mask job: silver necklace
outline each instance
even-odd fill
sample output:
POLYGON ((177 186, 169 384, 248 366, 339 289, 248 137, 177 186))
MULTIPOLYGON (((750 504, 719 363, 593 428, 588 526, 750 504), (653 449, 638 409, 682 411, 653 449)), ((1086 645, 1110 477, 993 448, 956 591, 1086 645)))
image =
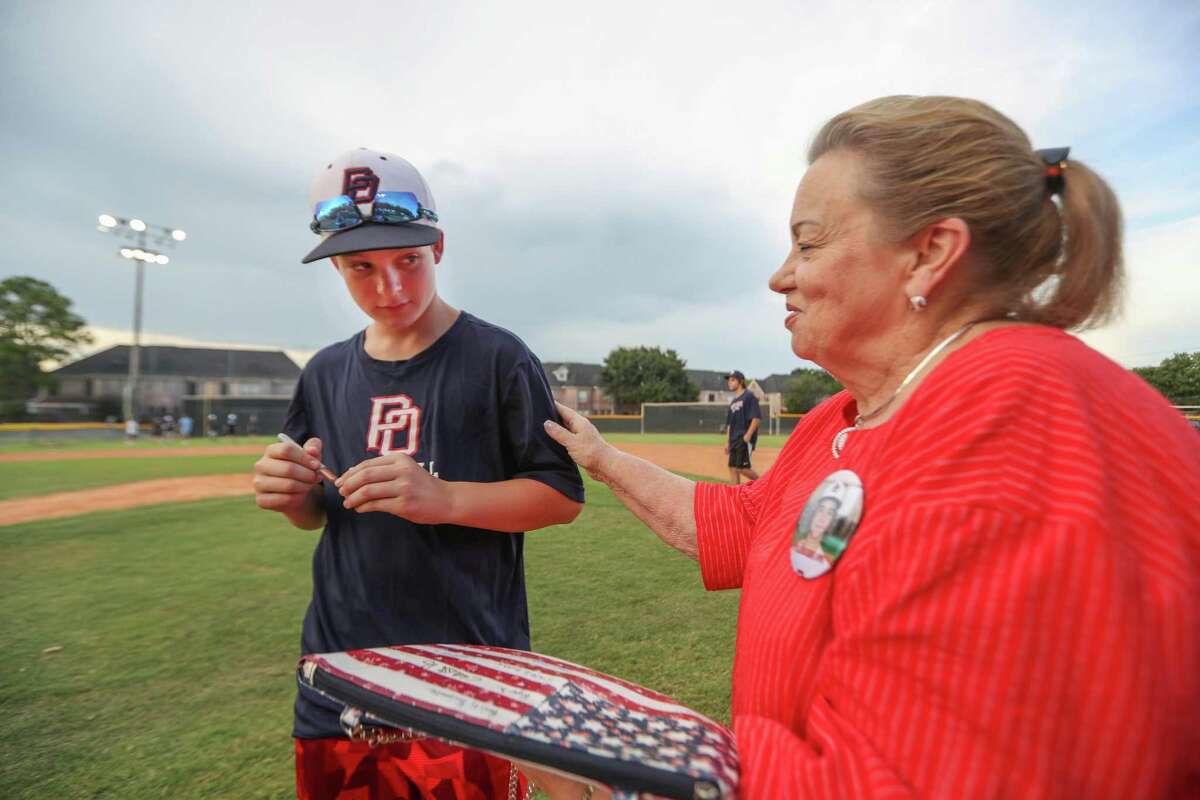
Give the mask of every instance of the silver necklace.
POLYGON ((962 336, 981 320, 976 320, 967 323, 959 329, 941 341, 922 359, 914 369, 910 371, 890 397, 883 403, 873 410, 865 414, 858 414, 852 425, 843 429, 836 434, 831 445, 832 458, 839 459, 850 433, 856 431, 862 423, 871 419, 878 415, 888 408, 910 382, 944 349, 962 336))

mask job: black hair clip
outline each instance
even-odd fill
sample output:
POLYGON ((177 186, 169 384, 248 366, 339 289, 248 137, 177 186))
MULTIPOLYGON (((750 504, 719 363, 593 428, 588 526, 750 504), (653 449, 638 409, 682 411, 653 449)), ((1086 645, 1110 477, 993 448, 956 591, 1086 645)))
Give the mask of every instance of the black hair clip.
POLYGON ((1067 159, 1071 147, 1036 149, 1035 153, 1042 159, 1046 166, 1046 176, 1047 188, 1050 194, 1061 194, 1064 187, 1064 173, 1068 166, 1067 159))

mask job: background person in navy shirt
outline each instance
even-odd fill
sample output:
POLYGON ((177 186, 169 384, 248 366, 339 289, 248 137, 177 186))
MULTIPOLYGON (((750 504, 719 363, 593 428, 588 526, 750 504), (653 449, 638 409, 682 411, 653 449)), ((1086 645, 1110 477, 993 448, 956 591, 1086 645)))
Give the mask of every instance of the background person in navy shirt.
POLYGON ((744 374, 739 370, 734 370, 726 376, 729 390, 735 392, 735 397, 731 402, 727 413, 726 426, 728 438, 725 451, 728 455, 728 464, 731 482, 735 485, 740 483, 742 475, 752 481, 759 477, 757 472, 752 468, 751 455, 757 443, 757 434, 761 421, 761 409, 756 396, 747 390, 744 374))
MULTIPOLYGON (((318 352, 302 371, 283 431, 304 446, 272 444, 256 464, 254 485, 258 506, 283 513, 297 528, 324 528, 313 557, 313 595, 302 626, 301 652, 309 653, 414 643, 480 643, 528 649, 530 641, 523 566, 523 531, 570 522, 580 511, 584 488, 576 466, 542 428, 547 415, 558 418, 540 362, 516 336, 448 305, 437 293, 435 271, 444 249, 432 195, 417 170, 398 156, 363 149, 346 153, 321 170, 311 189, 314 228, 324 239, 303 261, 330 257, 355 302, 373 321, 363 332, 318 352), (321 460, 341 477, 331 486, 315 470, 321 460)), ((373 748, 345 737, 338 722, 341 708, 302 688, 294 706, 298 797, 324 799, 369 786, 373 798, 420 796, 507 796, 510 765, 501 759, 431 741, 397 742, 373 748)))

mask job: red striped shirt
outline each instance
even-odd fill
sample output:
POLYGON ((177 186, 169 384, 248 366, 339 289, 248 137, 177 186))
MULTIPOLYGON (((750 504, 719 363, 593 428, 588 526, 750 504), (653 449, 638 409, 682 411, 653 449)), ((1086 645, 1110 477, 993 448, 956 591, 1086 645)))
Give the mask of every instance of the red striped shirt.
POLYGON ((742 588, 733 679, 733 716, 742 765, 742 797, 1179 797, 1200 795, 1200 437, 1164 399, 1136 377, 1060 330, 1017 325, 988 332, 949 356, 884 426, 851 434, 840 459, 831 458, 830 441, 854 417, 855 403, 843 392, 806 416, 767 475, 742 487, 700 484, 695 503, 701 570, 708 589, 742 588), (792 571, 788 551, 802 507, 821 480, 838 469, 855 470, 865 491, 863 522, 829 574, 809 582, 792 571))

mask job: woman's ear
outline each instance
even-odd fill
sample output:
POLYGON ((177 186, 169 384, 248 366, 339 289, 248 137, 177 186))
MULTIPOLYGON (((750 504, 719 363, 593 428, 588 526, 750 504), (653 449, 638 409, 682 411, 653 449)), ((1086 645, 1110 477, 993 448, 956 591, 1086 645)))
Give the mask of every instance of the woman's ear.
POLYGON ((909 239, 914 255, 905 286, 906 293, 909 297, 916 296, 930 297, 939 286, 963 264, 970 246, 971 236, 968 224, 960 218, 952 217, 931 223, 909 239))

